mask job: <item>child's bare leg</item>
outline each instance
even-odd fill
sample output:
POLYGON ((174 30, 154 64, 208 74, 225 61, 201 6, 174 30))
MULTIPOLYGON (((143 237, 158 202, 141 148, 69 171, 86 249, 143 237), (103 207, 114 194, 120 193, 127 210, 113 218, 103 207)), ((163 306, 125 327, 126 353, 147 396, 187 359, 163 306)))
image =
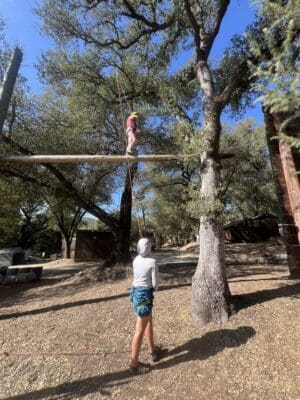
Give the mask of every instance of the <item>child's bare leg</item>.
POLYGON ((132 138, 131 149, 133 149, 136 145, 137 141, 137 137, 136 137, 135 133, 132 134, 132 138))
POLYGON ((132 340, 131 355, 131 366, 133 367, 137 366, 138 362, 139 355, 142 343, 145 330, 149 320, 149 316, 147 317, 137 317, 136 325, 136 329, 132 340))
POLYGON ((128 140, 126 150, 126 152, 131 152, 131 142, 129 134, 128 136, 128 140))
POLYGON ((137 139, 135 133, 131 131, 129 131, 128 134, 128 144, 126 150, 126 152, 131 152, 135 146, 137 142, 137 139))
POLYGON ((126 150, 126 152, 131 152, 135 141, 135 136, 133 131, 131 130, 129 130, 127 134, 128 136, 128 142, 126 150))
POLYGON ((149 351, 152 353, 155 351, 154 339, 153 330, 153 326, 152 313, 151 313, 145 329, 145 336, 149 351))

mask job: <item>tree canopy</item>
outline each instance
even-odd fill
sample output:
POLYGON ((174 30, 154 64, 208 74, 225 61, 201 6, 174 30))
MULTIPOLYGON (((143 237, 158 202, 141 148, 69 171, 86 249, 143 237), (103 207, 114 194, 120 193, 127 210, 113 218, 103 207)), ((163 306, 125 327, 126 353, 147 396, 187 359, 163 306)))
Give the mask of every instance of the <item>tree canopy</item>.
MULTIPOLYGON (((271 113, 280 113, 285 116, 281 130, 282 134, 287 125, 297 121, 300 117, 299 105, 300 101, 299 41, 300 24, 299 7, 300 5, 298 0, 276 0, 270 1, 260 0, 255 2, 258 6, 258 17, 260 20, 262 37, 258 41, 256 37, 252 37, 252 51, 259 61, 254 67, 254 75, 257 79, 255 89, 262 93, 261 99, 264 106, 268 108, 271 113)), ((293 145, 300 145, 299 140, 286 137, 293 145)))
MULTIPOLYGON (((212 321, 226 322, 229 313, 230 294, 225 271, 223 230, 224 218, 230 214, 247 216, 265 209, 262 204, 267 201, 273 209, 273 190, 270 184, 265 191, 261 190, 263 182, 270 177, 265 145, 261 139, 262 129, 254 127, 247 121, 231 131, 222 127, 221 116, 224 110, 230 110, 237 117, 252 103, 255 94, 252 89, 254 80, 264 85, 272 68, 269 64, 271 51, 266 40, 265 51, 251 51, 250 36, 261 45, 270 28, 274 11, 264 2, 262 16, 242 34, 234 36, 218 61, 211 59, 211 52, 231 0, 179 0, 152 0, 139 2, 135 0, 44 0, 36 6, 36 12, 42 20, 44 32, 54 40, 55 48, 42 56, 39 68, 40 77, 47 86, 47 91, 33 107, 29 100, 26 112, 13 122, 13 133, 2 138, 6 145, 5 151, 17 151, 27 154, 35 152, 121 154, 125 149, 125 118, 130 111, 137 110, 142 114, 138 125, 143 132, 138 149, 142 152, 163 153, 165 149, 185 155, 184 162, 163 167, 159 165, 141 170, 146 189, 150 181, 155 193, 151 201, 161 204, 161 209, 152 212, 153 220, 167 219, 170 234, 177 230, 186 233, 200 219, 200 246, 198 267, 193 279, 192 309, 194 317, 201 323, 212 321), (180 67, 173 68, 182 52, 193 54, 184 60, 180 67), (235 158, 227 163, 222 155, 223 148, 225 152, 235 151, 235 158), (174 190, 169 191, 162 189, 174 184, 174 190), (176 224, 170 220, 172 215, 176 216, 176 224), (256 66, 256 72, 251 71, 251 64, 256 66)), ((121 246, 119 250, 125 254, 129 249, 132 183, 137 167, 116 166, 113 171, 107 166, 66 166, 44 165, 42 169, 20 169, 16 167, 0 172, 39 184, 44 183, 53 194, 63 191, 81 208, 97 217, 113 231, 121 246), (118 216, 107 211, 107 204, 113 197, 113 190, 122 184, 124 188, 118 216)), ((144 205, 151 200, 142 193, 144 205)), ((259 85, 254 90, 262 90, 259 85)))

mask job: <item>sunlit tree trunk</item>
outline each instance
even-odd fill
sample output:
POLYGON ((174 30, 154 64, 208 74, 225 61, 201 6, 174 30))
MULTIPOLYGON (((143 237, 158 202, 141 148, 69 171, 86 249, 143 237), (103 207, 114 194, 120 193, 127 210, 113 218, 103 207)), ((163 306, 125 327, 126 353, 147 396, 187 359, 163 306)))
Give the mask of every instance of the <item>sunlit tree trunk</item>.
POLYGON ((226 322, 228 319, 229 300, 230 294, 227 282, 225 268, 225 258, 222 209, 219 200, 218 190, 220 186, 219 141, 221 131, 220 116, 220 109, 214 99, 212 83, 211 77, 206 63, 201 63, 198 67, 197 74, 204 93, 203 116, 203 131, 204 149, 201 155, 201 187, 200 198, 202 213, 200 221, 199 239, 200 245, 199 258, 197 268, 192 281, 192 312, 193 316, 199 324, 204 324, 212 321, 217 322, 226 322))
POLYGON ((61 231, 63 246, 63 258, 66 259, 70 259, 71 257, 71 242, 72 240, 66 232, 61 231))

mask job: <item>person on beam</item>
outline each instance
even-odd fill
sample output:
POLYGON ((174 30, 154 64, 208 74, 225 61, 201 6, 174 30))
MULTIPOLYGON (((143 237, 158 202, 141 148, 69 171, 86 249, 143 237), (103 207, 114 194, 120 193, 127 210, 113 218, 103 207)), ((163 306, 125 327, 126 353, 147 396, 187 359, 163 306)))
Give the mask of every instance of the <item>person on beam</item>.
POLYGON ((137 128, 137 123, 138 113, 136 112, 132 112, 128 118, 127 120, 126 127, 127 142, 126 155, 131 155, 135 146, 137 142, 137 138, 136 134, 138 133, 137 128))

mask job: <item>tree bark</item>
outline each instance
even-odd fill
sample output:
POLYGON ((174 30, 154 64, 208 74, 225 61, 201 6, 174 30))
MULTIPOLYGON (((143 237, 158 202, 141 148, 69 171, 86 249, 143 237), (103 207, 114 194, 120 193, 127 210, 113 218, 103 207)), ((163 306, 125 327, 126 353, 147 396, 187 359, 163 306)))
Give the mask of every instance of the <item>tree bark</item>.
POLYGON ((134 177, 138 167, 138 163, 131 165, 128 164, 125 183, 124 190, 122 194, 120 206, 119 231, 116 240, 117 262, 123 264, 127 264, 130 260, 130 241, 131 223, 132 201, 132 189, 134 177))
MULTIPOLYGON (((197 268, 192 280, 192 315, 200 325, 210 322, 227 322, 228 316, 230 293, 226 277, 225 264, 225 255, 223 225, 223 218, 221 214, 215 213, 215 215, 209 216, 203 215, 200 220, 199 241, 200 248, 199 251, 199 258, 197 268)), ((219 166, 214 158, 206 154, 201 161, 206 164, 201 174, 202 183, 201 186, 201 197, 206 202, 203 204, 212 204, 216 203, 218 199, 217 192, 219 185, 219 166)))
POLYGON ((293 203, 292 198, 299 203, 299 192, 293 196, 291 189, 289 192, 289 180, 299 179, 295 174, 295 167, 293 166, 292 171, 287 170, 283 171, 292 160, 292 156, 289 148, 282 146, 278 140, 273 138, 279 135, 278 129, 276 126, 274 115, 270 113, 267 109, 263 109, 266 128, 266 134, 268 146, 275 184, 280 210, 280 214, 282 225, 282 233, 286 248, 288 265, 291 278, 299 278, 300 274, 300 241, 299 237, 300 233, 299 224, 299 219, 295 218, 297 214, 297 208, 299 211, 299 205, 293 207, 293 203), (284 157, 289 159, 289 163, 283 161, 284 157), (283 154, 286 148, 288 149, 288 154, 283 154))
POLYGON ((71 257, 71 242, 72 240, 65 232, 61 231, 62 239, 64 246, 63 245, 64 250, 63 257, 65 259, 70 259, 71 257))
POLYGON ((200 168, 201 178, 201 205, 203 212, 200 220, 199 239, 199 258, 197 268, 192 280, 192 314, 197 323, 201 325, 211 322, 216 322, 223 323, 229 320, 229 311, 230 293, 227 281, 225 267, 225 253, 223 223, 223 214, 219 204, 219 195, 218 193, 220 186, 219 140, 221 131, 220 116, 221 112, 213 96, 213 88, 209 70, 206 63, 201 63, 198 66, 197 75, 204 93, 203 114, 204 145, 205 149, 201 155, 201 164, 200 168))
POLYGON ((19 69, 22 61, 23 55, 22 51, 17 47, 16 47, 10 63, 5 74, 3 81, 0 88, 0 132, 2 132, 3 126, 6 118, 9 105, 15 84, 18 74, 19 69))

